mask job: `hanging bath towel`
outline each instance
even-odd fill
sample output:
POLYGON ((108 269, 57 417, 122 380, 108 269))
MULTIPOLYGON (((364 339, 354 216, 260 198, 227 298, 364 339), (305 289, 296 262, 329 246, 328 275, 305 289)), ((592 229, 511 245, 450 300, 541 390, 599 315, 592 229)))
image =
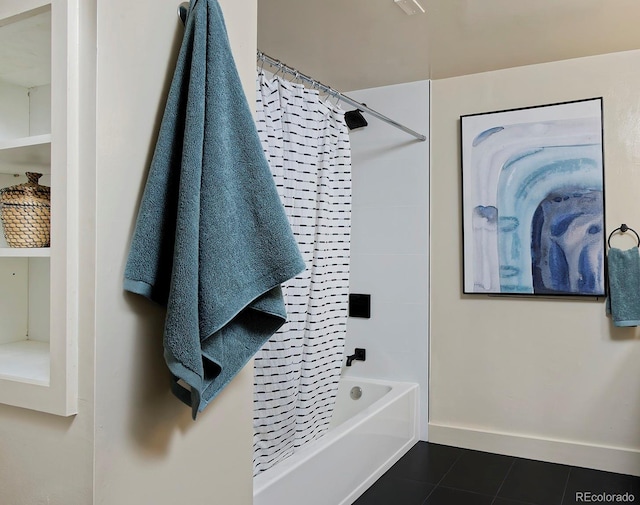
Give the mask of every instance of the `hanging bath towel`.
POLYGON ((607 314, 611 315, 614 325, 618 327, 640 326, 640 253, 637 246, 627 250, 622 250, 615 248, 610 248, 607 255, 608 277, 608 296, 606 306, 607 314))
POLYGON ((216 0, 192 0, 177 64, 135 228, 125 272, 124 288, 166 306, 167 310, 163 339, 165 360, 173 376, 172 391, 192 408, 193 419, 209 403, 286 320, 280 284, 304 270, 305 266, 293 236, 262 148, 231 52, 221 10, 216 0))

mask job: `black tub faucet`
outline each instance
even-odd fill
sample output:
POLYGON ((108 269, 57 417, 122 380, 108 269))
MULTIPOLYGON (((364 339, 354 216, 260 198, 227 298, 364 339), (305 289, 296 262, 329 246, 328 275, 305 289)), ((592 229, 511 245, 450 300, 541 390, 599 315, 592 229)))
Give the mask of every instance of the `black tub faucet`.
POLYGON ((365 361, 366 359, 366 349, 360 348, 356 348, 353 355, 347 356, 346 365, 347 366, 351 366, 354 360, 359 361, 365 361))

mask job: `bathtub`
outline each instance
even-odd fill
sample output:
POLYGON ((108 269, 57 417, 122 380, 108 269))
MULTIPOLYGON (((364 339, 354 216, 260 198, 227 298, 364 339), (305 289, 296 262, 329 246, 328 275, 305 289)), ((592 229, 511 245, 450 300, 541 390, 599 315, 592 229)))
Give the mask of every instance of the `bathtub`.
POLYGON ((258 475, 254 479, 254 505, 350 505, 372 484, 418 441, 418 428, 419 416, 417 384, 352 378, 342 378, 340 384, 335 409, 329 430, 323 437, 307 445, 290 457, 258 475), (353 387, 360 387, 363 395, 357 400, 351 399, 350 393, 353 387))

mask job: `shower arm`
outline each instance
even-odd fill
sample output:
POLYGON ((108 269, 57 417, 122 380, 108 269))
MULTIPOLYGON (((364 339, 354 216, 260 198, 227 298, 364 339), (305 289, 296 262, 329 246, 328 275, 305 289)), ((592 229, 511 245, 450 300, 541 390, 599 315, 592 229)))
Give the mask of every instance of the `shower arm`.
MULTIPOLYGON (((420 141, 426 141, 427 137, 391 119, 361 103, 328 86, 269 56, 259 51, 257 53, 257 59, 277 69, 281 72, 290 74, 294 77, 307 83, 312 87, 317 89, 322 92, 354 107, 361 111, 366 113, 411 135, 420 141)), ((178 15, 184 24, 187 18, 189 3, 185 2, 179 5, 178 10, 178 15)))

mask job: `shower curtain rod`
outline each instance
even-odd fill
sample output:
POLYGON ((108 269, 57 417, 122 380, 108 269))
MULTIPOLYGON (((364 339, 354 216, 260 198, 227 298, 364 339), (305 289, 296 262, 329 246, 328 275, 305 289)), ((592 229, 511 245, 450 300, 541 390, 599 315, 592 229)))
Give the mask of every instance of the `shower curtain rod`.
POLYGON ((426 136, 415 131, 389 118, 361 103, 326 85, 271 57, 262 52, 258 51, 257 56, 258 60, 265 62, 283 72, 288 73, 296 79, 304 81, 328 95, 333 96, 339 100, 344 102, 389 124, 413 136, 420 141, 426 141, 426 136))
MULTIPOLYGON (((277 68, 282 72, 288 73, 296 78, 306 82, 313 87, 350 105, 358 109, 411 135, 420 141, 426 141, 426 136, 415 131, 391 119, 361 103, 328 86, 269 56, 259 51, 257 53, 257 59, 277 68)), ((188 11, 189 2, 182 2, 178 8, 178 17, 185 23, 188 11)))

